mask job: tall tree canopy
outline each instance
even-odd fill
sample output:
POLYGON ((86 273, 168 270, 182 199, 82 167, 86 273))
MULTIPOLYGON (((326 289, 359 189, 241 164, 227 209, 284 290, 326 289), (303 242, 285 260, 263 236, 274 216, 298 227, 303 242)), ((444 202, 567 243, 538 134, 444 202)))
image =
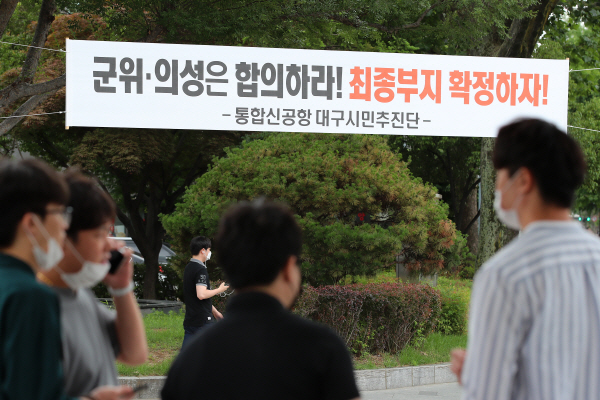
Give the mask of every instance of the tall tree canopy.
MULTIPOLYGON (((24 52, 15 46, 3 47, 0 85, 0 113, 4 116, 64 110, 63 52, 48 57, 36 47, 64 48, 64 37, 80 38, 81 29, 90 24, 87 38, 154 42, 380 51, 510 56, 514 48, 532 49, 548 15, 547 8, 553 2, 546 0, 506 0, 501 2, 472 0, 439 0, 435 1, 359 0, 230 0, 216 3, 211 0, 172 1, 102 0, 28 0, 15 6, 14 0, 0 0, 0 31, 18 43, 33 45, 24 52), (18 28, 25 9, 36 10, 37 23, 29 35, 18 28), (51 41, 57 19, 71 19, 61 29, 60 40, 51 41), (3 69, 9 52, 21 60, 12 59, 14 69, 3 69), (44 75, 41 68, 45 56, 55 64, 44 75)), ((21 118, 12 118, 0 122, 0 136, 12 129, 11 134, 0 142, 0 148, 8 149, 15 143, 62 166, 78 162, 96 175, 120 206, 120 216, 139 220, 128 225, 147 262, 154 263, 164 232, 157 215, 170 209, 172 195, 180 193, 178 184, 185 185, 187 180, 172 177, 201 176, 209 158, 239 139, 239 134, 213 133, 217 145, 208 150, 182 133, 165 131, 169 144, 157 132, 101 129, 74 129, 61 131, 64 121, 60 115, 31 118, 17 131, 13 130, 21 118), (148 138, 148 143, 130 148, 134 153, 147 145, 164 146, 165 153, 149 151, 142 157, 129 156, 120 145, 129 146, 135 136, 148 138), (202 162, 190 157, 172 158, 181 145, 202 155, 202 162), (118 169, 112 162, 123 156, 135 172, 118 169), (120 142, 113 137, 116 133, 124 136, 120 142), (159 173, 154 170, 159 163, 162 169, 159 173)), ((146 274, 145 296, 152 298, 158 270, 151 265, 146 274)))
POLYGON ((559 59, 570 58, 569 103, 568 124, 576 128, 569 128, 569 132, 579 141, 585 154, 588 165, 588 171, 585 183, 577 193, 576 211, 585 216, 597 214, 600 208, 600 159, 598 152, 600 145, 600 110, 600 70, 594 68, 600 68, 600 24, 598 18, 600 14, 600 3, 589 1, 577 1, 570 0, 562 2, 550 19, 545 35, 540 42, 540 46, 537 50, 535 56, 541 58, 554 58, 559 59))

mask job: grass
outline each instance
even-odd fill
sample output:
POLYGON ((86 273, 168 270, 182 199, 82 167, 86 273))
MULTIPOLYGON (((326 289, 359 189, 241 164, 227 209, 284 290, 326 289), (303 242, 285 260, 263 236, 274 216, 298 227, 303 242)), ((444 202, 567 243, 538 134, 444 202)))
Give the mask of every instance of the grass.
POLYGON ((365 354, 360 357, 354 357, 354 365, 357 370, 385 368, 391 368, 405 366, 414 366, 450 362, 450 351, 455 348, 460 347, 466 347, 467 335, 445 335, 438 333, 432 333, 425 338, 419 345, 412 345, 405 348, 397 355, 386 353, 382 355, 377 355, 365 354))
POLYGON ((148 360, 145 364, 138 366, 129 366, 119 363, 117 365, 119 375, 124 376, 159 376, 166 375, 173 361, 179 352, 183 339, 183 323, 184 313, 171 313, 168 315, 161 312, 155 312, 145 316, 144 321, 149 349, 149 356, 148 360))
MULTIPOLYGON (((161 376, 166 375, 173 361, 179 352, 183 338, 183 322, 184 314, 171 313, 167 315, 161 312, 155 312, 145 316, 144 320, 149 349, 149 359, 144 365, 132 367, 117 363, 119 376, 161 376)), ((365 369, 390 368, 394 367, 423 365, 449 362, 450 358, 449 353, 453 348, 466 347, 467 335, 444 335, 440 333, 433 333, 422 339, 418 344, 408 346, 398 355, 388 354, 376 355, 364 354, 360 357, 354 357, 355 368, 360 370, 365 369)), ((456 294, 468 304, 470 296, 472 281, 442 277, 438 277, 438 284, 437 289, 443 292, 450 292, 456 294)), ((353 281, 357 283, 384 282, 396 282, 395 271, 384 271, 373 277, 350 277, 346 283, 353 281)))

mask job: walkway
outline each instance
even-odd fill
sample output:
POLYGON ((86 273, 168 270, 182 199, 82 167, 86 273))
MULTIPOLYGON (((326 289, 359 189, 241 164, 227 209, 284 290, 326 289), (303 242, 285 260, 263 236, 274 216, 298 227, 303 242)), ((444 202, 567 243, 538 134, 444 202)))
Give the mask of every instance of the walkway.
POLYGON ((458 383, 445 383, 443 384, 439 384, 419 386, 396 389, 392 389, 371 391, 363 391, 360 397, 364 400, 447 400, 460 400, 461 396, 461 389, 458 383))

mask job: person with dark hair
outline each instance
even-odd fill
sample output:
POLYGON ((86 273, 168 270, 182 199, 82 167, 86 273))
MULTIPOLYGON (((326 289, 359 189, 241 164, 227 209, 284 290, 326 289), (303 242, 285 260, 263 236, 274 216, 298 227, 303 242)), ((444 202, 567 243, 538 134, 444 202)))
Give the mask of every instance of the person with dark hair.
POLYGON ((291 212, 282 205, 259 200, 251 203, 245 202, 231 208, 221 219, 216 240, 220 263, 235 292, 227 306, 227 312, 222 321, 200 332, 181 352, 170 369, 162 394, 162 400, 221 399, 313 399, 351 399, 359 397, 349 353, 343 341, 329 328, 293 315, 289 310, 300 293, 301 273, 298 263, 302 247, 301 230, 291 212))
POLYGON ((582 152, 575 140, 551 124, 534 118, 512 123, 500 129, 493 152, 493 160, 497 175, 494 207, 499 220, 509 227, 521 231, 520 235, 481 267, 474 280, 470 309, 468 351, 456 350, 452 352, 452 369, 457 375, 464 388, 464 399, 528 399, 539 400, 568 399, 590 399, 598 396, 598 375, 600 371, 600 238, 586 231, 580 223, 572 219, 570 212, 576 190, 584 181, 585 163, 582 152))
POLYGON ((37 272, 38 279, 52 287, 59 297, 61 312, 62 344, 66 393, 73 396, 84 395, 102 385, 118 385, 115 359, 129 365, 144 364, 148 353, 145 331, 140 310, 134 295, 132 253, 131 249, 121 249, 123 260, 114 274, 108 274, 110 253, 117 244, 109 239, 108 234, 116 215, 115 203, 93 180, 75 171, 69 171, 65 174, 70 193, 69 206, 72 210, 72 217, 63 249, 65 256, 53 269, 37 272), (98 301, 90 289, 101 281, 105 283, 113 297, 115 310, 110 310, 98 301))
POLYGON ((222 314, 212 305, 212 297, 225 291, 230 287, 223 282, 217 289, 211 289, 210 279, 207 268, 205 264, 211 258, 211 240, 203 236, 197 236, 192 239, 190 243, 190 250, 192 257, 189 263, 185 267, 183 280, 184 300, 186 310, 183 324, 184 330, 184 339, 182 345, 182 349, 190 339, 204 327, 209 325, 216 320, 223 318, 222 314))
MULTIPOLYGON (((46 270, 57 264, 63 257, 62 246, 69 223, 71 210, 66 207, 69 197, 69 190, 63 177, 41 161, 31 159, 22 161, 0 160, 0 394, 0 399, 39 400, 54 399, 71 399, 65 394, 63 383, 59 305, 57 297, 49 288, 35 280, 35 272, 46 270)), ((133 397, 133 391, 126 387, 103 387, 94 390, 82 398, 99 400, 112 399, 128 399, 133 397)))

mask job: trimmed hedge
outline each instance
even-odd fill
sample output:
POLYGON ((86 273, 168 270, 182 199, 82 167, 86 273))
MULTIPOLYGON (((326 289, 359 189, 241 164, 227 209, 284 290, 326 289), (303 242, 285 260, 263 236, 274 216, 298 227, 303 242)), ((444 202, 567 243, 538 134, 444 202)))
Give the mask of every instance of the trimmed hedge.
POLYGON ((307 287, 295 307, 294 312, 300 315, 331 326, 342 337, 349 349, 359 356, 362 352, 376 353, 384 352, 397 353, 413 340, 425 336, 435 328, 435 324, 441 312, 440 293, 426 285, 390 283, 383 284, 359 284, 344 286, 307 287))
MULTIPOLYGON (((414 340, 423 338, 429 333, 435 330, 442 308, 440 293, 428 285, 395 283, 367 283, 342 286, 338 285, 315 287, 305 286, 293 310, 298 315, 328 325, 338 333, 352 352, 357 355, 367 352, 373 354, 383 352, 397 353, 414 340)), ((213 296, 213 305, 220 311, 224 310, 227 298, 213 296)))

